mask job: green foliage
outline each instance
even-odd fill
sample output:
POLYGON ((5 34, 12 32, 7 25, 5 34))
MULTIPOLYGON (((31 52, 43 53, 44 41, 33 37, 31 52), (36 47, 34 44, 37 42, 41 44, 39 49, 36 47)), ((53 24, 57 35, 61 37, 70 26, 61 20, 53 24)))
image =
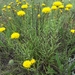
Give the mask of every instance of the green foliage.
MULTIPOLYGON (((71 73, 71 71, 75 65, 75 64, 72 64, 69 68, 68 61, 69 59, 73 52, 74 54, 75 50, 74 45, 75 37, 75 33, 71 33, 70 31, 72 28, 73 30, 75 25, 74 22, 74 14, 72 14, 72 12, 73 10, 66 11, 64 7, 64 9, 61 9, 62 11, 61 13, 60 9, 57 10, 51 10, 51 12, 46 14, 45 15, 42 11, 42 8, 45 8, 40 4, 45 3, 47 7, 48 6, 52 7, 52 0, 50 5, 49 2, 50 1, 38 2, 37 3, 33 0, 31 0, 30 4, 28 4, 28 8, 26 9, 22 9, 21 6, 23 4, 27 4, 27 1, 25 1, 25 2, 21 0, 21 4, 19 4, 16 2, 14 2, 10 5, 10 3, 5 6, 10 6, 12 7, 10 8, 5 7, 5 10, 2 11, 0 27, 2 27, 4 26, 6 29, 5 31, 1 32, 0 33, 0 65, 2 65, 1 68, 1 75, 37 75, 70 75, 71 73), (36 63, 35 64, 30 67, 32 68, 27 69, 23 67, 23 61, 32 59, 33 57, 36 61, 36 63), (18 32, 20 35, 20 37, 16 39, 11 38, 11 36, 13 32, 18 32), (16 13, 21 10, 23 10, 26 14, 22 16, 21 16, 16 13), (38 14, 40 14, 40 17, 38 17, 38 14), (68 73, 66 70, 66 69, 69 71, 68 73), (31 4, 31 8, 30 6, 31 4), (1 25, 3 24, 3 26, 1 25)), ((64 4, 66 5, 65 1, 64 4)))

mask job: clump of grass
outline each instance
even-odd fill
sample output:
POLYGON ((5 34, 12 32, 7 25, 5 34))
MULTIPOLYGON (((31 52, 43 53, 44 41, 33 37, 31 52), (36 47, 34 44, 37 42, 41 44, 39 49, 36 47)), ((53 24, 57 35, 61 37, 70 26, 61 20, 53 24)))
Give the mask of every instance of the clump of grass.
POLYGON ((71 11, 71 8, 73 8, 73 6, 71 3, 67 4, 65 4, 59 1, 53 2, 53 3, 49 5, 48 2, 38 3, 37 4, 33 1, 35 0, 31 0, 31 1, 30 5, 27 1, 23 0, 20 1, 16 0, 16 2, 11 2, 8 4, 3 6, 2 11, 2 20, 0 25, 0 47, 2 52, 0 53, 4 53, 6 52, 5 58, 3 59, 1 55, 1 60, 6 60, 7 58, 7 61, 6 66, 4 66, 5 62, 3 62, 1 61, 0 64, 3 64, 3 69, 4 67, 7 67, 3 70, 8 72, 5 72, 5 74, 14 74, 14 75, 18 74, 17 71, 22 72, 18 75, 35 75, 33 74, 42 75, 67 75, 65 74, 70 75, 71 73, 72 68, 69 67, 68 62, 69 57, 70 57, 75 50, 74 49, 74 38, 75 34, 73 20, 73 15, 71 11), (31 65, 31 59, 35 59, 35 64, 31 65), (2 30, 1 28, 3 27, 6 29, 2 30), (25 62, 23 65, 24 60, 25 61, 27 61, 28 63, 25 62), (11 69, 11 70, 8 69, 12 68, 11 69), (16 67, 17 65, 17 69, 16 67), (53 6, 55 7, 52 7, 53 6), (67 16, 68 15, 70 16, 67 16), (28 68, 25 68, 26 67, 28 68))

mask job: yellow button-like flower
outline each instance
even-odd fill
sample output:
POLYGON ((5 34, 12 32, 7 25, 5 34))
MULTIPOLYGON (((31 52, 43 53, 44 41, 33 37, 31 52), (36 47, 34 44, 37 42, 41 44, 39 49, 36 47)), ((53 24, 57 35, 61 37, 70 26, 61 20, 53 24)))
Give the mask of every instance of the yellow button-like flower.
POLYGON ((69 8, 65 8, 66 12, 67 11, 71 10, 69 8))
POLYGON ((6 11, 6 9, 4 8, 2 8, 2 11, 6 11))
POLYGON ((51 11, 50 7, 44 7, 42 10, 43 13, 47 13, 51 12, 51 11))
POLYGON ((29 7, 27 6, 29 5, 25 4, 20 7, 23 9, 25 9, 29 7))
POLYGON ((32 67, 31 66, 31 61, 29 60, 27 60, 23 62, 23 67, 28 68, 32 67))
POLYGON ((42 3, 42 6, 46 6, 46 4, 44 3, 42 3))
POLYGON ((64 8, 64 5, 60 5, 59 8, 62 9, 64 8))
POLYGON ((13 2, 10 2, 10 4, 13 4, 13 2))
POLYGON ((16 0, 16 2, 19 2, 19 0, 16 0))
POLYGON ((17 2, 17 5, 21 5, 21 2, 17 2))
POLYGON ((13 3, 14 2, 10 2, 9 5, 12 5, 13 3))
POLYGON ((75 30, 73 29, 70 30, 71 33, 75 33, 75 30))
POLYGON ((32 65, 36 63, 36 60, 34 59, 32 59, 31 62, 32 65))
POLYGON ((26 13, 23 11, 21 10, 17 12, 17 15, 20 16, 24 16, 26 13))
POLYGON ((38 16, 39 19, 41 17, 39 13, 38 16))
POLYGON ((53 5, 58 7, 58 6, 62 5, 62 2, 58 1, 55 1, 53 4, 53 5))
POLYGON ((6 8, 8 6, 5 5, 2 7, 6 8))
POLYGON ((67 3, 66 8, 70 8, 68 9, 72 8, 72 4, 68 4, 67 3))
POLYGON ((29 7, 29 3, 27 2, 26 3, 29 7))
POLYGON ((11 39, 18 39, 20 36, 21 35, 17 32, 15 32, 11 34, 11 39))
POLYGON ((51 8, 51 10, 57 10, 58 8, 57 7, 53 5, 51 8))
POLYGON ((0 32, 6 31, 4 30, 7 28, 3 27, 0 27, 0 32))
POLYGON ((12 7, 9 5, 6 7, 9 9, 12 7))

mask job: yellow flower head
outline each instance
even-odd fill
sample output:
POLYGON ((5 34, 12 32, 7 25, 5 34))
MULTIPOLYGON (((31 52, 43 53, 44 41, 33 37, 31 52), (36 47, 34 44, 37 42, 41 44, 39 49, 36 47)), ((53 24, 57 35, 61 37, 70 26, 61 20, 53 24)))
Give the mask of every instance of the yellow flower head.
POLYGON ((10 2, 10 4, 13 4, 13 2, 10 2))
POLYGON ((6 31, 4 30, 7 28, 3 27, 0 27, 0 32, 6 31))
POLYGON ((41 17, 39 13, 38 16, 39 19, 41 17))
POLYGON ((6 11, 6 9, 4 8, 2 8, 2 11, 6 11))
POLYGON ((59 8, 62 9, 64 8, 64 5, 60 5, 59 8))
POLYGON ((20 34, 16 32, 15 32, 11 34, 11 39, 18 39, 20 36, 20 34))
POLYGON ((6 7, 9 9, 12 7, 9 5, 6 7))
POLYGON ((14 2, 10 2, 9 5, 12 5, 13 3, 14 2))
POLYGON ((27 6, 29 5, 25 4, 20 7, 23 9, 25 9, 29 7, 27 6))
POLYGON ((58 6, 62 5, 62 2, 58 1, 55 1, 53 4, 53 5, 58 7, 58 6))
POLYGON ((53 5, 51 8, 51 10, 57 10, 58 8, 57 7, 53 5))
POLYGON ((19 0, 16 0, 16 2, 19 2, 19 0))
POLYGON ((2 7, 6 8, 8 6, 5 5, 2 7))
POLYGON ((21 3, 22 2, 17 2, 17 5, 20 5, 21 3))
POLYGON ((24 16, 26 13, 23 11, 21 10, 17 12, 17 15, 20 16, 24 16))
POLYGON ((70 8, 69 9, 73 7, 72 4, 68 4, 67 3, 66 8, 70 8))
POLYGON ((46 6, 46 4, 44 3, 42 3, 42 6, 46 6))
POLYGON ((29 7, 29 3, 27 2, 26 3, 29 7))
POLYGON ((51 12, 51 11, 50 7, 44 7, 42 10, 43 13, 47 13, 51 12))
POLYGON ((66 12, 67 11, 71 10, 69 8, 65 8, 66 12))
POLYGON ((35 64, 36 62, 35 58, 34 60, 33 58, 31 61, 31 64, 35 64))
POLYGON ((71 33, 75 33, 75 30, 73 29, 70 30, 71 33))
POLYGON ((27 60, 23 62, 23 67, 28 68, 32 67, 31 66, 31 61, 27 60))

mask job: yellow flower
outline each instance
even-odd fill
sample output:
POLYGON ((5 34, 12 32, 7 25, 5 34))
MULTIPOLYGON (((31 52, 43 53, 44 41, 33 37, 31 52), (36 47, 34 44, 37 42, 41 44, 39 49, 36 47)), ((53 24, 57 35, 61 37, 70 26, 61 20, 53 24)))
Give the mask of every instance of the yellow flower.
POLYGON ((10 4, 13 4, 13 2, 10 2, 10 4))
POLYGON ((19 0, 16 0, 16 2, 19 2, 19 0))
POLYGON ((3 27, 0 27, 0 32, 6 31, 4 30, 7 28, 3 27))
POLYGON ((53 4, 53 5, 58 7, 58 6, 62 5, 62 2, 58 1, 55 1, 53 4))
POLYGON ((62 9, 64 8, 64 5, 60 5, 59 8, 62 9))
POLYGON ((6 8, 8 6, 5 5, 2 7, 6 8))
POLYGON ((9 5, 12 5, 13 3, 14 2, 10 2, 9 5))
POLYGON ((38 16, 39 19, 41 17, 39 13, 38 16))
POLYGON ((72 8, 72 4, 68 4, 67 3, 66 8, 70 8, 68 9, 72 8))
POLYGON ((27 2, 26 3, 29 7, 29 3, 27 2))
POLYGON ((16 32, 15 32, 11 34, 11 39, 18 39, 20 36, 20 34, 16 32))
POLYGON ((23 9, 25 9, 29 7, 27 6, 29 5, 25 4, 20 7, 23 9))
POLYGON ((20 16, 24 16, 26 13, 23 11, 21 10, 17 12, 17 15, 20 16))
POLYGON ((17 5, 20 5, 21 3, 22 2, 17 2, 17 5))
POLYGON ((37 60, 33 59, 30 61, 32 65, 36 63, 36 61, 37 60))
POLYGON ((6 11, 6 9, 4 8, 2 8, 2 11, 6 11))
POLYGON ((51 10, 57 10, 58 8, 57 7, 53 5, 51 8, 51 10))
POLYGON ((51 11, 50 7, 44 7, 42 10, 43 13, 47 13, 51 12, 51 11))
POLYGON ((73 29, 70 30, 71 33, 75 33, 75 30, 73 29))
POLYGON ((9 5, 6 7, 9 9, 12 7, 9 5))
POLYGON ((69 8, 65 8, 66 12, 67 11, 71 10, 69 8))
POLYGON ((31 66, 31 61, 27 60, 23 62, 23 67, 28 68, 32 67, 31 66))
POLYGON ((42 6, 46 6, 46 4, 44 3, 42 3, 42 6))

